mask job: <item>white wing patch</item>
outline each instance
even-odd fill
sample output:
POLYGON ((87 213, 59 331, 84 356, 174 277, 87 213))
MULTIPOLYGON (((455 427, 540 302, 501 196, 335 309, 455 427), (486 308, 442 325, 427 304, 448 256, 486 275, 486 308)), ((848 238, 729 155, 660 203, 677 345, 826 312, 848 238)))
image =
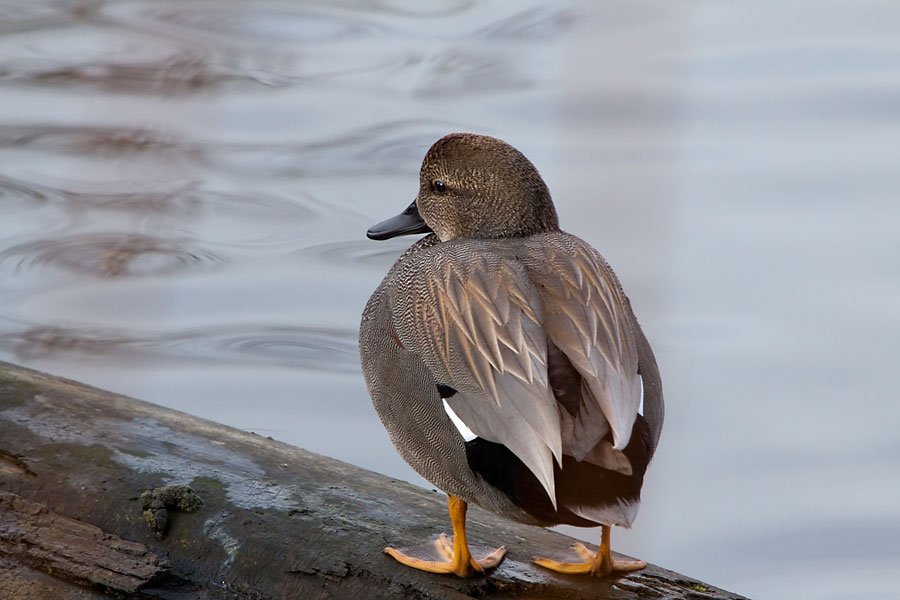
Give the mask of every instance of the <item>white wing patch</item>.
POLYGON ((643 376, 639 375, 640 391, 640 403, 638 407, 638 414, 643 416, 644 412, 644 393, 643 376))
POLYGON ((444 409, 451 420, 466 442, 472 441, 478 437, 462 420, 452 409, 446 399, 442 399, 444 409))

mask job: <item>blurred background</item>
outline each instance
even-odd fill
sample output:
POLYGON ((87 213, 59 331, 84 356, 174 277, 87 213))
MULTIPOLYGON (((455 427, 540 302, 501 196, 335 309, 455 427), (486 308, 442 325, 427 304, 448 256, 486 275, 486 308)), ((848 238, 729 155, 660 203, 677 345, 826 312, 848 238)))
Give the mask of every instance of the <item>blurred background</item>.
MULTIPOLYGON (((328 1, 0 1, 0 359, 75 379, 266 435, 426 486, 396 455, 371 406, 359 371, 356 341, 359 316, 368 296, 410 239, 370 242, 365 228, 404 209, 416 193, 419 161, 432 141, 450 131, 474 131, 502 137, 531 157, 551 187, 563 227, 595 245, 616 269, 656 352, 665 384, 667 423, 634 530, 616 532, 615 548, 749 596, 764 598, 896 598, 900 574, 900 242, 900 2, 884 1, 761 3, 609 1, 598 2, 351 0, 328 1)), ((593 541, 597 532, 570 530, 593 541)))

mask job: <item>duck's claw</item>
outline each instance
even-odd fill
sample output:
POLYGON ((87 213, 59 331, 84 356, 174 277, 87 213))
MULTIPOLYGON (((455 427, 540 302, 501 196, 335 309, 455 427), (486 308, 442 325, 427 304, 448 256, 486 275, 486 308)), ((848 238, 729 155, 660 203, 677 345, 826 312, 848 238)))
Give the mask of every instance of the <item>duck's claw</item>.
POLYGON ((501 546, 477 560, 472 556, 466 540, 465 527, 466 503, 458 497, 449 496, 448 501, 451 520, 454 530, 454 536, 452 540, 445 534, 441 534, 431 548, 421 546, 407 549, 385 548, 384 552, 406 566, 433 573, 444 574, 451 573, 464 578, 473 577, 499 565, 505 555, 505 547, 501 546), (413 553, 421 554, 433 554, 434 549, 445 560, 431 560, 414 556, 413 553))
POLYGON ((539 566, 564 574, 586 574, 601 577, 618 572, 629 572, 643 569, 648 565, 642 560, 613 560, 610 549, 610 536, 609 527, 604 525, 600 549, 596 552, 589 549, 583 544, 579 543, 572 546, 575 552, 582 558, 584 562, 563 562, 544 557, 534 557, 533 562, 539 566))
POLYGON ((444 574, 454 574, 460 577, 467 578, 481 574, 499 565, 505 555, 505 547, 501 546, 479 559, 472 557, 468 550, 456 553, 452 540, 445 534, 441 534, 433 545, 437 552, 446 560, 428 560, 411 555, 417 550, 413 548, 402 550, 390 547, 385 548, 384 552, 391 556, 400 563, 413 568, 433 573, 444 574))
POLYGON ((591 559, 587 561, 577 563, 557 561, 543 557, 534 557, 533 562, 539 566, 564 574, 589 574, 594 576, 601 577, 617 572, 627 572, 639 570, 646 567, 646 562, 641 560, 612 560, 608 561, 591 559))

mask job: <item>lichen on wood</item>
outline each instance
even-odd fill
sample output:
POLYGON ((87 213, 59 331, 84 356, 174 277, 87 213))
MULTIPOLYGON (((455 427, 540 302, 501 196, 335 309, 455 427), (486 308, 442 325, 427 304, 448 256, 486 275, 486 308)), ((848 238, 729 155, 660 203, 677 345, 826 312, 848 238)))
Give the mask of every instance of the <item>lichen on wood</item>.
POLYGON ((167 530, 170 517, 168 513, 177 511, 189 513, 198 511, 202 506, 202 501, 198 494, 188 485, 167 485, 143 492, 140 497, 144 518, 147 524, 154 533, 157 539, 163 539, 167 530))

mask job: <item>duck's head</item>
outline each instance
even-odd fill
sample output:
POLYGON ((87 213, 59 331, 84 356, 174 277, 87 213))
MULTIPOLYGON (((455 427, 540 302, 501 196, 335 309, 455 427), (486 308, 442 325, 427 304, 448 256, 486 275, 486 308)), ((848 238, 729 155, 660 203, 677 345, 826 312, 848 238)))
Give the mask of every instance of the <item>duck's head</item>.
POLYGON ((402 214, 372 227, 367 233, 371 239, 387 239, 395 236, 433 231, 442 242, 458 238, 499 238, 520 237, 559 229, 557 216, 547 187, 534 166, 523 154, 508 144, 496 138, 468 133, 455 133, 446 136, 434 143, 425 156, 420 172, 420 187, 417 198, 402 214))

